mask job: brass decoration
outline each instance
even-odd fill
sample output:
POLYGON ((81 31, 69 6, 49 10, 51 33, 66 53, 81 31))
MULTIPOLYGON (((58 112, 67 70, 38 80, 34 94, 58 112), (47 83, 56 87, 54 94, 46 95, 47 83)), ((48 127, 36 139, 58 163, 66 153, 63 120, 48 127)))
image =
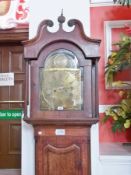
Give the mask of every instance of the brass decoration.
POLYGON ((59 52, 59 53, 51 55, 51 59, 47 59, 47 61, 45 64, 45 68, 41 68, 40 73, 40 109, 43 110, 81 110, 82 106, 82 92, 81 73, 81 69, 77 68, 76 61, 74 60, 72 61, 71 55, 67 55, 59 52))

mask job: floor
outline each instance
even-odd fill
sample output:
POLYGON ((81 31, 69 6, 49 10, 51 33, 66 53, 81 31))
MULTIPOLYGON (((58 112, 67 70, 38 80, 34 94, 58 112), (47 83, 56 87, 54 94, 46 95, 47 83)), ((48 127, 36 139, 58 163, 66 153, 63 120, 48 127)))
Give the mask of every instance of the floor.
POLYGON ((0 175, 21 175, 21 170, 19 169, 0 169, 0 175))

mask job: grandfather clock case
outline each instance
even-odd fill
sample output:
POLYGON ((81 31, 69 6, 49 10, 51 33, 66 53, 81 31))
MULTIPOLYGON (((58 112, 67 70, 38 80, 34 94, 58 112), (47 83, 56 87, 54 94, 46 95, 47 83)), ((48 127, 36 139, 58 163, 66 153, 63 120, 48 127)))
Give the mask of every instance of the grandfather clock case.
POLYGON ((35 175, 91 175, 90 136, 90 126, 98 121, 98 96, 97 77, 99 54, 99 50, 100 40, 92 39, 85 35, 82 24, 79 20, 73 19, 68 21, 67 26, 71 29, 67 32, 64 28, 65 24, 65 18, 62 13, 58 20, 59 27, 57 31, 51 33, 51 30, 54 24, 51 20, 45 20, 40 23, 36 37, 28 41, 24 42, 24 55, 26 63, 26 75, 27 79, 26 84, 26 97, 27 107, 25 110, 25 121, 34 126, 35 152, 35 175))

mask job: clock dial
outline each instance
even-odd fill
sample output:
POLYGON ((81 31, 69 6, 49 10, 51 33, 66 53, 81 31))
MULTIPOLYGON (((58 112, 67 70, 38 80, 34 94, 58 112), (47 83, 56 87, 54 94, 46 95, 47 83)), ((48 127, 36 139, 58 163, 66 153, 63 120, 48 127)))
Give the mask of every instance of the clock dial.
POLYGON ((40 69, 40 106, 41 110, 81 110, 82 108, 82 79, 81 70, 78 66, 78 62, 75 56, 69 51, 62 49, 60 49, 50 54, 47 58, 45 63, 45 67, 40 69))

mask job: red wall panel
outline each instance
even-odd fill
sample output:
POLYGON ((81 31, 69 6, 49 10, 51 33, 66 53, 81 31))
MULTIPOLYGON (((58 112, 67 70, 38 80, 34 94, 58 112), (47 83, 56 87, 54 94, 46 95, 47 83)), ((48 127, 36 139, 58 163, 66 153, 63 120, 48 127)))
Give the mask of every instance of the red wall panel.
POLYGON ((115 6, 102 6, 100 7, 91 7, 91 22, 90 20, 91 28, 91 37, 101 39, 100 52, 101 58, 99 64, 99 103, 103 105, 108 104, 118 103, 119 99, 118 92, 118 90, 106 90, 105 87, 104 71, 105 63, 105 46, 104 29, 104 21, 121 20, 131 20, 131 9, 127 7, 115 6))
MULTIPOLYGON (((100 122, 99 129, 99 137, 100 143, 105 142, 131 142, 131 128, 126 130, 125 132, 119 132, 113 133, 111 129, 111 121, 107 121, 107 123, 105 124, 103 124, 100 122)), ((101 121, 104 114, 101 113, 100 116, 100 120, 101 121)))
MULTIPOLYGON (((99 65, 99 104, 102 105, 108 105, 115 104, 119 103, 120 99, 118 92, 119 90, 108 89, 108 91, 105 87, 105 80, 104 76, 105 64, 105 47, 106 41, 105 43, 104 28, 104 23, 105 21, 122 20, 131 20, 131 8, 120 6, 100 6, 98 7, 91 7, 90 10, 90 15, 91 33, 91 37, 101 39, 100 52, 101 60, 100 58, 99 65)), ((128 129, 128 131, 124 133, 112 133, 111 129, 111 125, 110 122, 105 123, 107 124, 100 124, 100 142, 120 142, 131 141, 131 129, 128 129)), ((113 33, 117 32, 114 29, 113 33)), ((102 113, 101 115, 100 119, 102 117, 102 113)), ((113 39, 117 39, 117 37, 113 39)))

